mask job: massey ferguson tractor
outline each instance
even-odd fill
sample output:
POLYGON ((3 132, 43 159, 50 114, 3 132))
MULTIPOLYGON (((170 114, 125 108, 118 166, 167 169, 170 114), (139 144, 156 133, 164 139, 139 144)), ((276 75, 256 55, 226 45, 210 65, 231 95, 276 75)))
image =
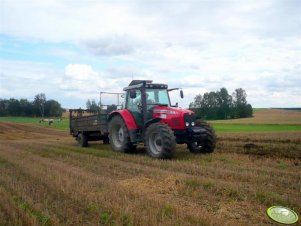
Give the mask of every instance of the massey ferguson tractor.
MULTIPOLYGON (((168 89, 167 84, 159 84, 144 80, 133 80, 128 87, 124 88, 125 94, 125 106, 121 110, 106 111, 102 110, 91 115, 87 110, 70 110, 70 133, 75 137, 81 146, 88 146, 88 141, 99 140, 103 140, 104 143, 110 143, 114 151, 119 152, 131 152, 135 150, 137 145, 142 143, 146 148, 147 152, 151 157, 163 159, 172 158, 176 148, 176 144, 186 144, 190 152, 195 153, 210 153, 214 151, 216 142, 216 138, 213 128, 208 124, 204 122, 196 122, 194 112, 171 105, 169 96, 169 92, 177 89, 168 89)), ((183 93, 180 89, 181 98, 183 98, 183 93)))

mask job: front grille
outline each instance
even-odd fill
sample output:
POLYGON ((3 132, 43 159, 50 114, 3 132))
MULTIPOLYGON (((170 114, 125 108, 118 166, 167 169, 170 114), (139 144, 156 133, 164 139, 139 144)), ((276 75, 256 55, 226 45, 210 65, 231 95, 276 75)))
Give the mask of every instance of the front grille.
POLYGON ((191 123, 194 122, 195 122, 195 114, 191 114, 185 113, 184 116, 184 120, 185 124, 187 121, 191 127, 191 123))

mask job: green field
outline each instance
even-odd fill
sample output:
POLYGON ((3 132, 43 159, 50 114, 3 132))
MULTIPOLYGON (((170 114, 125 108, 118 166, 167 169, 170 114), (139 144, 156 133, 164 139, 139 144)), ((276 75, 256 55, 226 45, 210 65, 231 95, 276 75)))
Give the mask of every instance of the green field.
POLYGON ((212 124, 214 128, 217 132, 276 132, 301 131, 301 125, 296 125, 276 124, 223 124, 215 123, 213 122, 212 124))
POLYGON ((0 122, 7 122, 24 123, 29 123, 43 126, 48 127, 67 130, 69 127, 69 120, 67 119, 62 119, 60 122, 59 120, 54 118, 54 121, 52 125, 47 124, 49 123, 43 122, 39 123, 40 119, 41 118, 31 117, 0 117, 0 122))
MULTIPOLYGON (((209 121, 213 126, 217 133, 230 132, 274 132, 297 131, 301 131, 301 125, 298 123, 294 124, 290 123, 286 124, 286 121, 281 122, 280 120, 274 120, 273 125, 270 121, 266 121, 265 117, 269 117, 265 113, 263 118, 262 116, 256 116, 252 118, 243 119, 227 120, 209 121)), ((69 121, 66 117, 60 121, 54 118, 54 122, 52 125, 48 125, 48 123, 44 122, 40 123, 40 118, 26 117, 0 117, 0 121, 6 122, 29 123, 38 125, 48 127, 59 129, 68 130, 69 126, 69 121)), ((269 110, 268 112, 273 112, 273 110, 269 110)), ((295 121, 299 121, 297 120, 294 118, 295 121)))
MULTIPOLYGON (((250 120, 247 124, 242 122, 241 124, 235 123, 235 119, 228 123, 224 123, 220 121, 210 121, 217 133, 218 132, 272 132, 301 131, 301 125, 297 124, 270 124, 266 123, 262 124, 253 123, 250 120)), ((26 117, 0 117, 0 121, 12 122, 21 123, 29 123, 53 128, 67 130, 69 127, 69 119, 64 119, 60 121, 54 118, 54 122, 52 125, 48 125, 48 123, 40 123, 40 118, 26 117)), ((257 119, 255 118, 250 119, 255 121, 257 119)))

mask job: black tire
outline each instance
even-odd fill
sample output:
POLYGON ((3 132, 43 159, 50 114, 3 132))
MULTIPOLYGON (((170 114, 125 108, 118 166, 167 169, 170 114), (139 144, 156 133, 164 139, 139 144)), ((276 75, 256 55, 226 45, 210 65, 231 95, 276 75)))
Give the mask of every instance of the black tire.
POLYGON ((107 137, 103 138, 103 144, 110 144, 108 135, 107 137))
POLYGON ((190 152, 195 153, 211 153, 214 151, 216 144, 216 136, 213 128, 212 127, 212 126, 205 122, 198 122, 197 124, 196 122, 196 127, 201 127, 206 130, 205 131, 204 133, 204 137, 202 140, 186 144, 190 152))
POLYGON ((128 130, 123 120, 119 115, 113 117, 109 123, 109 139, 112 149, 117 152, 122 152, 127 153, 135 151, 135 146, 131 143, 128 130))
POLYGON ((154 123, 149 126, 146 130, 145 137, 145 141, 146 149, 148 153, 151 157, 162 159, 165 159, 172 158, 174 154, 176 146, 176 143, 174 134, 170 127, 166 124, 161 123, 157 122, 159 123, 154 123))
POLYGON ((88 146, 88 142, 87 135, 86 135, 83 133, 79 133, 77 137, 77 140, 80 147, 86 147, 88 146))

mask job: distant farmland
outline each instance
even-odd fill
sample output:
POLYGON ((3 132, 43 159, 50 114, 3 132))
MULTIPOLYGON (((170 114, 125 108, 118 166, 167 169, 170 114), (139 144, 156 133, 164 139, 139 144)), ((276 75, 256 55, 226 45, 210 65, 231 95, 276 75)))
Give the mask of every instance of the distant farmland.
POLYGON ((230 124, 276 124, 297 125, 301 125, 301 115, 300 117, 301 112, 299 111, 288 110, 272 109, 255 109, 254 112, 254 117, 250 118, 246 118, 229 120, 218 120, 214 121, 215 123, 230 124))
MULTIPOLYGON (((295 111, 272 109, 258 109, 260 110, 255 110, 253 118, 248 118, 229 120, 221 120, 209 121, 214 127, 217 132, 270 132, 301 131, 301 112, 295 111)), ((40 123, 40 118, 24 117, 0 117, 0 121, 7 122, 27 123, 31 123, 48 127, 67 130, 69 127, 69 122, 68 118, 63 118, 61 122, 54 119, 54 123, 50 126, 46 123, 40 123)), ((65 117, 68 117, 68 114, 65 114, 65 117)))
POLYGON ((175 159, 162 161, 149 158, 141 145, 136 154, 122 154, 112 152, 109 145, 104 145, 99 142, 91 143, 89 148, 79 148, 67 132, 68 120, 49 126, 40 126, 38 119, 0 118, 0 225, 168 225, 272 225, 276 225, 266 215, 266 209, 273 205, 284 205, 301 214, 301 112, 265 109, 256 111, 254 118, 211 122, 217 130, 218 140, 216 152, 209 155, 195 155, 188 152, 185 145, 178 146, 175 159), (22 123, 12 122, 16 120, 23 120, 22 123), (55 126, 60 129, 48 128, 55 126))
POLYGON ((270 132, 301 131, 301 112, 295 111, 284 110, 274 109, 259 109, 254 111, 254 117, 250 118, 246 118, 229 120, 222 120, 210 121, 213 125, 217 132, 270 132))

